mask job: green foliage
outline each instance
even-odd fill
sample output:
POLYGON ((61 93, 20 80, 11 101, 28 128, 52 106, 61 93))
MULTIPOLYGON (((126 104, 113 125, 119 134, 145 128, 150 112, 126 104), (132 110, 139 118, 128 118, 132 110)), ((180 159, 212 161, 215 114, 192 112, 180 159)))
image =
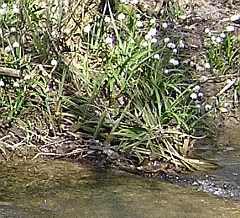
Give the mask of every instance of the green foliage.
POLYGON ((42 65, 46 60, 49 64, 49 55, 55 51, 49 36, 49 31, 51 27, 51 22, 52 18, 47 8, 44 13, 40 12, 35 4, 31 1, 23 1, 17 6, 15 1, 10 1, 1 5, 0 28, 0 43, 1 47, 0 54, 0 61, 1 67, 5 67, 13 72, 15 69, 21 71, 22 75, 17 75, 17 78, 7 74, 0 77, 1 86, 0 89, 1 94, 0 98, 1 118, 7 119, 10 122, 14 121, 26 111, 36 108, 42 104, 43 104, 46 109, 49 120, 52 124, 52 112, 49 103, 50 99, 46 91, 49 85, 46 77, 48 74, 50 78, 56 69, 56 65, 52 67, 52 72, 47 73, 42 65), (35 72, 36 68, 44 74, 42 75, 36 75, 35 72), (36 105, 36 97, 39 101, 39 105, 36 105))
POLYGON ((211 42, 211 45, 209 51, 209 58, 210 62, 215 68, 219 68, 221 70, 222 74, 225 74, 228 70, 234 66, 239 65, 239 40, 230 33, 228 33, 226 37, 226 38, 223 39, 223 42, 217 43, 215 41, 211 42))

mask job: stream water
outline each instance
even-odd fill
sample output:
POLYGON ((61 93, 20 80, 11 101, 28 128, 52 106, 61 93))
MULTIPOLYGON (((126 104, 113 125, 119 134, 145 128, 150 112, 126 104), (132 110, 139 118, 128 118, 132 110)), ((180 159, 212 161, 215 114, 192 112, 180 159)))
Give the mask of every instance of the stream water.
POLYGON ((18 163, 0 166, 1 175, 0 178, 0 217, 88 217, 124 217, 135 218, 148 217, 148 218, 167 217, 240 217, 240 202, 229 199, 217 197, 211 194, 197 191, 191 187, 182 187, 178 185, 147 178, 120 171, 97 169, 91 166, 84 166, 79 163, 60 160, 42 162, 18 163))

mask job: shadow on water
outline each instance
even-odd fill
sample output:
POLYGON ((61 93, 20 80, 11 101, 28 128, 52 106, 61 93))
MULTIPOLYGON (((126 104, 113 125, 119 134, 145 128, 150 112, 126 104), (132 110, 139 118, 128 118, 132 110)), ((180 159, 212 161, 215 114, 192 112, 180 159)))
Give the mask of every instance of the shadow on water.
POLYGON ((86 212, 86 216, 91 213, 91 210, 96 211, 96 210, 100 212, 100 214, 102 209, 103 209, 101 204, 96 207, 93 202, 97 199, 104 201, 104 208, 105 212, 107 207, 107 209, 110 217, 115 217, 116 215, 116 211, 118 211, 117 216, 120 217, 139 217, 139 215, 137 216, 132 211, 132 209, 124 204, 124 200, 122 198, 120 194, 119 196, 118 190, 114 188, 122 185, 126 185, 127 181, 125 180, 128 178, 123 179, 118 181, 115 181, 113 175, 104 170, 98 169, 94 171, 94 178, 95 182, 89 185, 88 188, 93 191, 89 203, 86 208, 87 214, 86 212))
POLYGON ((221 198, 217 198, 212 195, 196 191, 189 187, 185 188, 172 184, 158 181, 155 179, 150 179, 120 171, 100 169, 90 165, 88 166, 79 163, 62 160, 28 163, 23 163, 0 166, 1 175, 0 178, 1 191, 0 196, 0 217, 102 217, 125 217, 138 218, 147 217, 151 218, 164 217, 240 217, 240 202, 235 202, 221 198))

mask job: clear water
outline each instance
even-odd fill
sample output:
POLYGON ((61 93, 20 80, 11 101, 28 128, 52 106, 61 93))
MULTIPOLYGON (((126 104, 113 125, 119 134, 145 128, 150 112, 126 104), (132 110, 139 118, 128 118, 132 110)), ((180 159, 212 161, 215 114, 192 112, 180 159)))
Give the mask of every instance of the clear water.
POLYGON ((55 161, 11 164, 0 167, 1 172, 0 181, 1 192, 0 193, 0 217, 102 217, 124 217, 135 218, 148 217, 148 218, 167 217, 240 217, 240 202, 230 200, 216 197, 212 195, 194 190, 190 187, 186 188, 171 184, 162 182, 123 172, 107 171, 99 170, 89 166, 85 167, 78 163, 57 160, 55 161))

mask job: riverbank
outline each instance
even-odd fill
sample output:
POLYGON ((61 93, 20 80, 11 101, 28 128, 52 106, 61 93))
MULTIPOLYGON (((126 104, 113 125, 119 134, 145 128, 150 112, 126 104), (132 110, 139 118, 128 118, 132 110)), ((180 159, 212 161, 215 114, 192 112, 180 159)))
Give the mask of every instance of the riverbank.
POLYGON ((64 16, 54 17, 49 11, 59 10, 59 5, 40 5, 41 10, 36 10, 30 5, 2 5, 5 15, 13 16, 4 34, 12 39, 9 42, 1 38, 3 45, 7 45, 2 52, 2 63, 6 69, 1 80, 1 123, 0 132, 1 150, 0 159, 3 163, 19 159, 54 159, 59 158, 82 159, 96 155, 110 163, 134 172, 139 171, 150 173, 178 173, 182 171, 200 170, 208 163, 203 160, 194 158, 189 155, 195 144, 195 140, 200 141, 207 135, 222 127, 226 120, 238 122, 239 56, 238 26, 230 18, 239 11, 239 4, 229 5, 219 2, 195 2, 179 6, 170 1, 162 5, 162 9, 154 12, 155 17, 137 4, 121 3, 118 8, 108 3, 100 7, 96 0, 93 13, 100 13, 97 17, 88 10, 83 15, 91 18, 82 23, 77 19, 68 16, 67 7, 62 11, 64 16), (18 27, 14 26, 19 19, 25 19, 18 27), (44 18, 40 22, 34 22, 35 17, 44 18), (24 33, 21 41, 17 44, 19 36, 24 33), (8 76, 5 72, 15 72, 8 76), (60 23, 64 31, 59 30, 60 23), (67 17, 70 25, 66 25, 67 17), (26 46, 28 40, 32 41, 26 46))

